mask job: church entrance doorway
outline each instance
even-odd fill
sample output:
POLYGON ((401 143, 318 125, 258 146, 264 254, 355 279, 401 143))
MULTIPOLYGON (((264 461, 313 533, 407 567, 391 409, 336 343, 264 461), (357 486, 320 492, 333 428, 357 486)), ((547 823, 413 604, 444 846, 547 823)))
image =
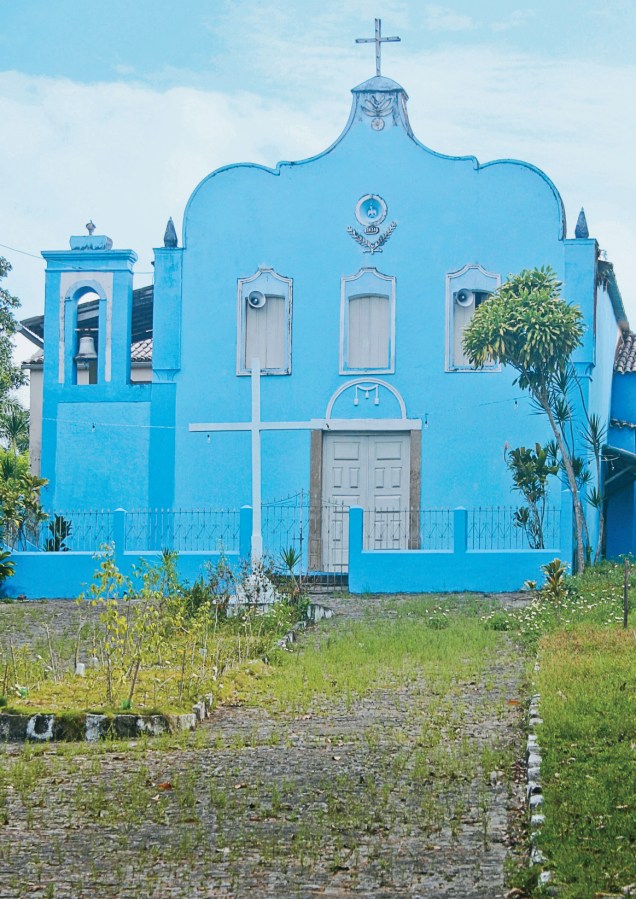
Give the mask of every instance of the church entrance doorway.
POLYGON ((408 547, 411 452, 410 432, 358 433, 336 432, 323 434, 322 461, 322 567, 328 571, 346 571, 348 562, 348 507, 361 506, 365 511, 364 548, 369 549, 403 549, 408 547))

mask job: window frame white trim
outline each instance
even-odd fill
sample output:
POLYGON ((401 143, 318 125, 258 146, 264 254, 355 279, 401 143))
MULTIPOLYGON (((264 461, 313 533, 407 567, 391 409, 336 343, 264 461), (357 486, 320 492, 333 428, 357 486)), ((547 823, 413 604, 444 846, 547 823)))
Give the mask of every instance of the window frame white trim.
POLYGON ((395 374, 395 337, 396 315, 396 276, 386 275, 380 272, 374 267, 362 267, 353 275, 341 276, 340 331, 339 356, 339 374, 345 376, 356 374, 366 375, 375 374, 395 374), (376 368, 353 368, 346 365, 348 350, 348 300, 364 295, 388 296, 389 302, 389 328, 388 367, 376 368), (352 292, 348 286, 368 274, 372 275, 388 286, 388 292, 374 291, 362 291, 352 292))
MULTIPOLYGON (((250 360, 245 360, 246 322, 246 304, 244 297, 246 284, 257 286, 257 282, 265 275, 270 276, 281 285, 281 293, 285 298, 286 338, 285 345, 287 362, 286 366, 279 368, 261 368, 261 375, 292 375, 292 317, 293 295, 293 279, 279 274, 273 268, 261 266, 252 276, 237 279, 237 332, 236 355, 236 376, 251 376, 250 360)), ((264 293, 273 293, 270 289, 264 293)))
MULTIPOLYGON (((452 347, 454 338, 453 327, 454 322, 453 311, 453 281, 459 278, 471 270, 475 270, 485 277, 495 280, 495 290, 501 286, 501 274, 487 270, 479 263, 467 263, 461 269, 446 273, 446 295, 445 302, 446 308, 445 319, 446 323, 445 348, 445 372, 456 373, 495 373, 501 371, 501 365, 497 364, 486 365, 481 368, 476 368, 469 365, 456 365, 452 363, 453 353, 452 347)), ((475 288, 481 292, 489 292, 482 288, 475 288)))

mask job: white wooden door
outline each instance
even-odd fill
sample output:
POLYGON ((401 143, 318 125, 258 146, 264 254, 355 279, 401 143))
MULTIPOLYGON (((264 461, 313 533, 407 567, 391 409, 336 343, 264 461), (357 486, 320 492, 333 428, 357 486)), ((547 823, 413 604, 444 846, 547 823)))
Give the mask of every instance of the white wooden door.
POLYGON ((393 549, 406 548, 408 544, 408 526, 410 459, 410 437, 409 433, 325 433, 323 444, 323 489, 322 534, 323 567, 327 570, 346 570, 348 557, 348 506, 361 506, 365 511, 364 546, 368 549, 393 549))

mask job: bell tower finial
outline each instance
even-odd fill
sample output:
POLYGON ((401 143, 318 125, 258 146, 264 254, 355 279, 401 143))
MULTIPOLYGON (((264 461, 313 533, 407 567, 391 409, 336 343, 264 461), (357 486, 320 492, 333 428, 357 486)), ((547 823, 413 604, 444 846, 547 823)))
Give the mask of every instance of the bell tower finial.
POLYGON ((164 248, 176 248, 178 245, 178 240, 176 230, 171 216, 168 221, 164 235, 164 248))
POLYGON ((575 238, 580 239, 585 239, 589 238, 589 231, 586 218, 585 213, 582 207, 577 220, 575 228, 575 238))

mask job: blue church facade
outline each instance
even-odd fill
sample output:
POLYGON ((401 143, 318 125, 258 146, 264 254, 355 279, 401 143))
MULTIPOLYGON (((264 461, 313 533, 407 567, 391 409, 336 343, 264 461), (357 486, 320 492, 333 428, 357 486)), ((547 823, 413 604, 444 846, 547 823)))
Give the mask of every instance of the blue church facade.
MULTIPOLYGON (((309 498, 307 566, 317 571, 347 568, 347 525, 330 517, 332 508, 360 506, 373 518, 365 537, 369 549, 420 551, 422 510, 518 506, 504 458, 506 449, 551 439, 548 421, 534 414, 526 395, 513 385, 514 372, 495 366, 472 370, 464 356, 460 339, 475 310, 513 272, 549 264, 563 283, 563 297, 582 308, 586 334, 573 359, 590 413, 600 415, 614 453, 607 469, 608 501, 607 553, 633 550, 636 393, 632 388, 636 351, 611 265, 600 258, 598 245, 581 217, 574 237, 567 236, 563 204, 553 183, 533 165, 507 159, 481 165, 474 157, 444 157, 421 144, 410 129, 404 88, 378 74, 354 89, 350 118, 336 143, 313 159, 279 163, 274 170, 246 163, 215 170, 197 186, 186 207, 181 246, 171 224, 155 254, 153 291, 133 291, 134 250, 113 248, 110 239, 93 233, 72 239, 69 251, 48 251, 43 329, 32 319, 24 333, 43 337, 43 348, 30 367, 43 367, 40 474, 49 480, 43 496, 47 509, 228 509, 303 494, 309 498), (139 316, 144 302, 152 312, 139 316)), ((596 510, 587 508, 591 542, 598 526, 596 510)), ((562 499, 556 479, 551 504, 558 512, 562 499)))

